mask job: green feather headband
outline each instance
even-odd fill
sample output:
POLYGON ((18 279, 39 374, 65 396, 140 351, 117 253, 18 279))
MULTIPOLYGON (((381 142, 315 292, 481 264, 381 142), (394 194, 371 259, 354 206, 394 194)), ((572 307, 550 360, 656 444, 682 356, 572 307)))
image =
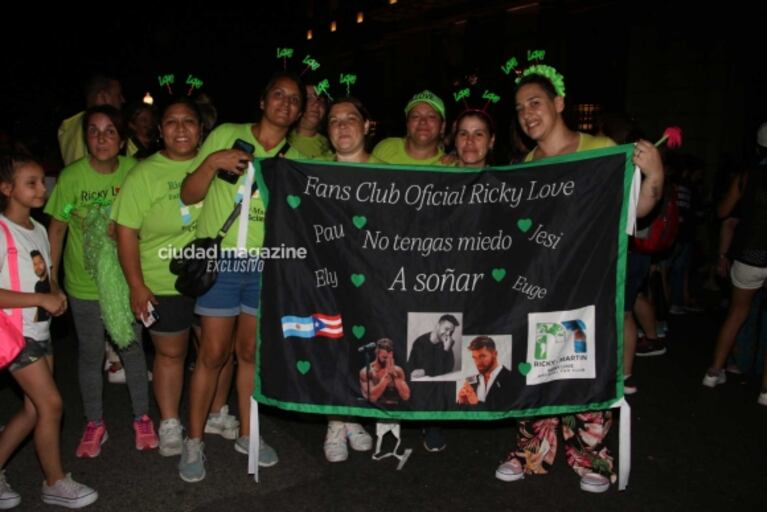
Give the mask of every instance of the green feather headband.
POLYGON ((565 87, 563 75, 557 72, 556 69, 550 66, 542 64, 536 64, 527 68, 516 78, 515 83, 519 84, 522 78, 533 74, 542 76, 548 79, 552 84, 558 96, 565 97, 565 87))

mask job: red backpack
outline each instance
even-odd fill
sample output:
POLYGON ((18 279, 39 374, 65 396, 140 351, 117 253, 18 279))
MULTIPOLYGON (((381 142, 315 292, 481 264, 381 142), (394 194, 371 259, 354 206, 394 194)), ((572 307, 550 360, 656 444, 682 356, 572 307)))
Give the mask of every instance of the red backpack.
POLYGON ((662 207, 655 216, 649 227, 649 232, 646 238, 632 237, 632 248, 640 253, 649 254, 653 254, 665 252, 673 246, 679 231, 679 211, 676 197, 677 195, 675 186, 670 193, 664 196, 662 207))

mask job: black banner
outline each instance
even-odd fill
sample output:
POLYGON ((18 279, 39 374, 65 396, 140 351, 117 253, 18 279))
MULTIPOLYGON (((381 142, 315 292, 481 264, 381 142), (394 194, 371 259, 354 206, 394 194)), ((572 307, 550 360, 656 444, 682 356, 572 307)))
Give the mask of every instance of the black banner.
POLYGON ((297 411, 410 419, 491 419, 606 408, 622 397, 622 325, 628 198, 632 174, 629 145, 560 157, 537 163, 481 171, 460 168, 351 165, 270 159, 262 162, 257 178, 267 206, 264 248, 265 263, 262 280, 258 367, 254 397, 259 402, 297 411))

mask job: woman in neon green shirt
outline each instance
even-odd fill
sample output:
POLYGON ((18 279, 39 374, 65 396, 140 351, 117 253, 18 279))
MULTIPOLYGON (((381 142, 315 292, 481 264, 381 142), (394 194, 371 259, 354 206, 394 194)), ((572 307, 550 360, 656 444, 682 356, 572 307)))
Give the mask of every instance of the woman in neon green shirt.
MULTIPOLYGON (((78 377, 87 423, 76 453, 78 457, 97 457, 108 436, 104 422, 102 397, 103 385, 102 365, 105 351, 104 327, 98 298, 100 294, 95 281, 86 270, 84 262, 85 217, 91 208, 112 203, 129 172, 137 164, 133 158, 118 156, 124 141, 124 131, 121 113, 112 106, 103 105, 89 108, 83 116, 84 132, 89 155, 67 166, 62 172, 44 211, 51 216, 48 232, 51 246, 52 278, 56 279, 63 251, 65 274, 65 290, 68 295, 79 343, 78 360, 78 377), (64 248, 64 237, 68 230, 69 234, 64 248)), ((133 404, 135 441, 136 448, 142 450, 155 448, 158 443, 152 422, 148 415, 148 388, 146 364, 140 341, 120 351, 133 404)), ((136 324, 136 338, 140 340, 140 325, 136 324)))
MULTIPOLYGON (((197 299, 195 310, 201 317, 202 333, 197 361, 190 382, 190 406, 188 432, 179 466, 179 476, 186 482, 196 482, 205 478, 202 436, 206 416, 211 405, 217 377, 225 361, 234 349, 238 362, 236 379, 241 423, 235 450, 248 454, 250 422, 250 403, 254 381, 260 274, 257 259, 233 258, 218 260, 218 276, 212 288, 197 299)), ((243 174, 254 155, 231 147, 239 139, 253 146, 256 157, 272 157, 278 155, 286 144, 286 136, 303 111, 306 101, 306 90, 298 77, 282 71, 270 80, 261 97, 262 119, 257 123, 221 125, 210 134, 190 167, 191 172, 182 185, 181 198, 186 205, 206 200, 198 222, 197 237, 215 236, 237 203, 245 198, 247 177, 243 174), (233 183, 221 178, 219 169, 238 175, 233 183)), ((222 249, 254 249, 262 246, 265 206, 257 189, 250 198, 247 233, 243 233, 244 247, 239 247, 239 218, 235 221, 222 241, 222 249)), ((277 453, 260 439, 259 466, 272 466, 278 462, 277 453)), ((304 156, 292 148, 283 154, 288 158, 300 158, 304 156)))
MULTIPOLYGON (((181 249, 195 237, 197 221, 203 204, 186 205, 179 198, 181 184, 193 159, 197 154, 201 136, 200 113, 195 102, 187 97, 172 99, 165 107, 159 124, 164 149, 150 156, 135 167, 126 180, 114 204, 111 218, 117 222, 117 243, 121 265, 130 289, 131 308, 138 319, 148 318, 150 303, 160 317, 148 327, 155 349, 153 388, 160 412, 159 451, 162 456, 181 455, 183 436, 178 410, 184 379, 184 365, 194 313, 194 299, 179 294, 175 287, 175 276, 168 270, 173 249, 181 249)), ((232 432, 217 432, 232 440, 236 435, 237 421, 224 410, 232 375, 232 357, 220 375, 213 407, 217 414, 213 418, 213 424, 222 419, 221 411, 233 426, 232 432)))

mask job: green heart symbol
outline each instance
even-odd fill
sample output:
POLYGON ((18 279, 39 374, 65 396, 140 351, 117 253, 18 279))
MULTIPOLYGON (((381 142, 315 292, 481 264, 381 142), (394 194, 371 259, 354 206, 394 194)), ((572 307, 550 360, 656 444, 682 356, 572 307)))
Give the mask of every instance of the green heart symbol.
POLYGON ((523 219, 521 219, 517 221, 517 225, 520 230, 524 233, 525 233, 529 230, 533 223, 531 219, 527 218, 523 219))
POLYGON ((298 370, 302 375, 306 375, 309 371, 311 367, 311 363, 309 361, 303 360, 299 360, 296 364, 296 366, 298 370))
POLYGON ((351 276, 351 280, 353 284, 357 287, 360 287, 365 281, 365 275, 363 274, 352 274, 351 276))
POLYGON ((357 339, 362 339, 366 331, 365 327, 361 325, 354 325, 352 329, 352 331, 354 335, 357 339))
POLYGON ((532 367, 528 362, 522 362, 518 364, 518 370, 521 374, 525 376, 531 371, 532 367))
POLYGON ((298 207, 301 203, 301 199, 299 196, 293 195, 288 195, 286 199, 290 207, 294 209, 298 207))
POLYGON ((353 216, 353 223, 358 229, 362 229, 366 224, 368 219, 364 216, 359 215, 361 216, 353 216))
POLYGON ((503 268, 494 268, 492 271, 492 277, 498 282, 502 281, 506 275, 506 270, 503 268))

